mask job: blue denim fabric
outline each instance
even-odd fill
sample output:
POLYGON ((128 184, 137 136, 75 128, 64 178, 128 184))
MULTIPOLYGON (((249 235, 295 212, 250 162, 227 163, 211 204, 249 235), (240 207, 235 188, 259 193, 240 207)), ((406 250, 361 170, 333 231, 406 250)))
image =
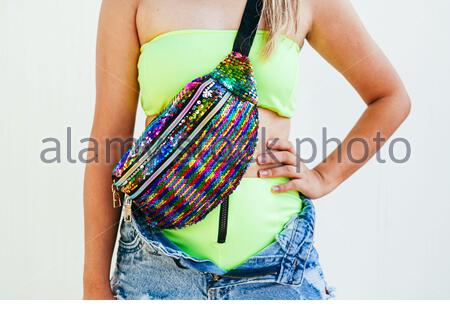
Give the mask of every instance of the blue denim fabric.
POLYGON ((286 223, 282 231, 276 236, 276 240, 243 264, 228 272, 223 270, 209 260, 202 260, 189 256, 170 241, 158 230, 146 228, 145 223, 138 215, 133 215, 131 222, 121 221, 117 259, 114 272, 111 279, 111 287, 116 299, 208 299, 212 300, 233 299, 243 300, 254 299, 276 299, 287 300, 310 299, 334 299, 333 288, 327 285, 318 258, 318 254, 313 244, 315 213, 311 200, 302 197, 304 203, 301 212, 286 223))

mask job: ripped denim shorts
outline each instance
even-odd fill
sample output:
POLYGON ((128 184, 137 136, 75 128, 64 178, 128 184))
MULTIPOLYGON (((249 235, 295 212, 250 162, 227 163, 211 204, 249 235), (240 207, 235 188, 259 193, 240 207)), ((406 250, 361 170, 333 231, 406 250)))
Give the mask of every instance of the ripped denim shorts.
POLYGON ((286 223, 282 231, 276 236, 276 240, 243 264, 232 270, 225 272, 211 261, 197 259, 188 255, 156 230, 149 229, 134 216, 130 222, 121 221, 117 258, 110 282, 115 299, 198 299, 221 300, 233 299, 242 300, 258 299, 296 300, 300 299, 317 300, 334 299, 333 287, 328 286, 318 259, 318 254, 313 244, 315 212, 311 200, 303 198, 304 203, 302 211, 286 223))

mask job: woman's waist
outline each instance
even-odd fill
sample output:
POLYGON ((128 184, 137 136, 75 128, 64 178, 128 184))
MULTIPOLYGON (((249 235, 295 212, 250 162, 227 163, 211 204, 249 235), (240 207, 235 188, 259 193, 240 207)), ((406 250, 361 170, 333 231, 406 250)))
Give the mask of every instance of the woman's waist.
POLYGON ((291 218, 302 213, 302 199, 297 191, 291 191, 280 193, 275 193, 270 190, 273 185, 287 182, 289 178, 282 177, 275 178, 243 178, 238 186, 229 198, 227 237, 226 243, 218 243, 217 239, 220 211, 220 205, 211 211, 204 219, 192 225, 179 229, 163 229, 163 234, 181 249, 192 256, 201 259, 209 259, 224 269, 231 269, 242 263, 275 241, 277 235, 291 218))
MULTIPOLYGON (((288 139, 290 132, 290 119, 288 118, 278 116, 276 113, 266 109, 258 108, 259 125, 258 126, 258 138, 253 157, 254 160, 260 154, 267 151, 267 141, 270 139, 288 139)), ((273 167, 273 165, 262 165, 253 160, 250 163, 243 176, 245 178, 259 178, 259 170, 273 167)), ((156 116, 156 115, 152 115, 146 117, 146 127, 156 116)))
MULTIPOLYGON (((298 191, 294 190, 290 190, 285 192, 275 192, 271 190, 273 186, 289 182, 291 178, 285 177, 275 177, 263 178, 243 177, 236 188, 229 196, 229 214, 228 216, 230 225, 236 222, 236 226, 246 224, 261 225, 266 224, 271 226, 278 225, 277 228, 285 223, 293 215, 300 212, 302 208, 303 201, 298 191)), ((219 216, 220 210, 220 205, 212 210, 203 220, 208 219, 212 220, 214 225, 218 225, 219 219, 210 218, 215 215, 219 216)), ((193 225, 182 228, 186 229, 203 223, 200 221, 193 225)))

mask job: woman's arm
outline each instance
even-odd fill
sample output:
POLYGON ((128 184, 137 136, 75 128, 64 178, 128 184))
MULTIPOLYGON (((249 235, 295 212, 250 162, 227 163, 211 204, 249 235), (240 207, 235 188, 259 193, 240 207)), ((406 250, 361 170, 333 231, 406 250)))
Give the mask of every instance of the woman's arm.
POLYGON ((96 102, 91 137, 96 143, 91 142, 90 148, 98 147, 97 152, 91 151, 87 159, 96 157, 96 161, 88 163, 85 170, 84 193, 85 253, 83 280, 84 284, 84 299, 111 299, 112 295, 109 282, 111 259, 114 248, 120 214, 119 209, 114 209, 112 205, 112 170, 115 164, 130 144, 110 143, 114 139, 125 141, 133 136, 134 126, 139 89, 137 81, 137 70, 136 66, 139 54, 139 42, 136 29, 135 18, 138 0, 103 0, 100 16, 98 30, 96 61, 96 102))
MULTIPOLYGON (((267 176, 287 176, 293 179, 287 183, 280 185, 277 191, 298 190, 312 198, 318 198, 330 192, 370 159, 377 152, 377 144, 374 140, 378 133, 382 139, 388 139, 404 120, 410 112, 410 101, 407 93, 398 75, 388 60, 367 32, 349 1, 345 0, 316 0, 310 1, 312 16, 310 28, 307 39, 311 46, 345 77, 356 90, 368 106, 358 121, 344 140, 340 147, 335 150, 321 163, 311 171, 302 163, 299 171, 295 155, 296 151, 293 145, 287 141, 281 141, 271 146, 279 166, 269 169, 267 176), (349 149, 349 142, 355 139, 365 139, 369 150, 367 154, 362 143, 353 143, 349 149), (366 159, 361 162, 355 162, 350 159, 366 159)), ((270 157, 263 157, 270 163, 277 163, 270 157)))

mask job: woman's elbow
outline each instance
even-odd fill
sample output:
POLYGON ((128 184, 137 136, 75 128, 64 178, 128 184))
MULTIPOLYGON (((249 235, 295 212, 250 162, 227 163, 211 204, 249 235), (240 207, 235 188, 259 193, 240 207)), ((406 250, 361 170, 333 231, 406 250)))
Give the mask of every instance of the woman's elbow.
POLYGON ((399 117, 401 118, 402 122, 408 117, 411 112, 412 104, 411 99, 408 93, 405 89, 401 89, 403 90, 398 90, 396 107, 398 111, 399 117))

